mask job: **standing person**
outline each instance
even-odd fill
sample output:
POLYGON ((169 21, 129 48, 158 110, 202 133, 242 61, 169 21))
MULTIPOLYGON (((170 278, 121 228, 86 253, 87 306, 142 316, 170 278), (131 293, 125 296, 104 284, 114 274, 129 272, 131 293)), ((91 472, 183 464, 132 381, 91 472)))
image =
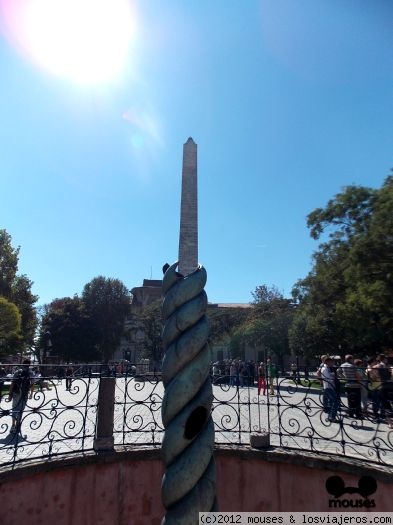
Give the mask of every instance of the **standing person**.
POLYGON ((265 366, 263 362, 261 362, 258 367, 258 397, 260 394, 261 388, 263 391, 263 395, 266 395, 266 373, 265 366))
POLYGON ((367 374, 370 396, 372 404, 372 408, 374 420, 374 422, 379 423, 380 419, 384 419, 384 410, 382 402, 381 393, 381 379, 378 368, 378 362, 376 357, 371 357, 367 362, 368 365, 367 370, 367 374))
POLYGON ((296 363, 292 363, 290 367, 291 368, 292 378, 295 383, 297 383, 298 376, 297 373, 297 367, 296 363))
POLYGON ((393 394, 393 387, 391 371, 387 363, 387 360, 384 354, 379 354, 376 359, 377 363, 373 368, 378 373, 379 377, 379 385, 378 389, 379 393, 379 399, 381 410, 381 418, 386 417, 389 428, 393 428, 392 410, 393 394))
POLYGON ((353 364, 357 367, 357 371, 361 378, 360 382, 361 388, 360 387, 361 395, 361 403, 364 416, 367 415, 368 403, 368 380, 366 372, 365 364, 362 359, 356 359, 353 364))
POLYGON ((331 358, 327 355, 322 355, 321 357, 321 361, 317 369, 316 374, 317 379, 319 380, 321 385, 323 389, 322 399, 323 409, 325 413, 329 413, 329 401, 327 395, 323 386, 322 369, 324 368, 326 360, 331 358))
POLYGON ((363 418, 361 407, 361 382, 362 378, 358 372, 356 367, 353 362, 353 356, 348 353, 345 357, 345 361, 338 369, 340 376, 346 380, 345 388, 346 390, 348 402, 348 412, 350 417, 361 419, 363 418))
POLYGON ((236 386, 236 373, 237 371, 236 362, 233 360, 230 365, 230 386, 236 386))
POLYGON ((50 390, 47 383, 45 382, 43 378, 40 370, 39 367, 33 368, 32 373, 32 374, 34 378, 34 383, 37 384, 41 392, 43 392, 43 389, 50 390))
POLYGON ((316 371, 316 376, 319 381, 320 381, 322 387, 322 384, 323 386, 321 371, 322 373, 322 368, 323 368, 325 364, 325 360, 330 357, 327 355, 322 355, 320 359, 321 359, 321 361, 316 371))
POLYGON ((246 365, 244 361, 241 361, 239 367, 239 371, 240 387, 244 387, 246 385, 247 379, 248 373, 247 375, 247 370, 246 365))
POLYGON ((326 400, 326 408, 328 415, 328 420, 332 422, 337 422, 336 417, 339 404, 339 399, 337 391, 336 384, 337 380, 335 371, 333 366, 334 364, 333 359, 329 357, 325 357, 324 364, 321 370, 321 376, 323 384, 324 396, 326 400))
POLYGON ((65 374, 66 376, 66 390, 70 390, 71 388, 72 383, 73 369, 70 363, 69 365, 68 363, 65 374))
POLYGON ((22 368, 18 369, 14 374, 12 380, 9 392, 8 401, 12 401, 12 407, 11 411, 12 417, 12 425, 10 431, 12 433, 20 433, 22 416, 28 397, 31 399, 33 392, 34 384, 32 372, 30 370, 30 359, 25 359, 22 364, 22 368))
POLYGON ((325 363, 326 359, 330 359, 328 355, 321 355, 321 361, 318 366, 316 373, 317 378, 321 384, 323 392, 322 395, 322 400, 323 410, 327 415, 329 412, 329 400, 326 393, 324 388, 323 387, 322 370, 325 365, 325 363))
POLYGON ((62 379, 64 376, 64 370, 63 366, 60 365, 57 370, 57 376, 58 380, 57 384, 61 384, 62 379))
POLYGON ((255 366, 254 362, 250 361, 249 360, 248 364, 249 386, 253 387, 254 386, 255 378, 254 379, 255 373, 255 366))
POLYGON ((267 360, 267 374, 269 390, 269 393, 271 396, 275 394, 274 389, 274 380, 276 376, 277 372, 276 366, 275 365, 270 358, 268 359, 267 360))

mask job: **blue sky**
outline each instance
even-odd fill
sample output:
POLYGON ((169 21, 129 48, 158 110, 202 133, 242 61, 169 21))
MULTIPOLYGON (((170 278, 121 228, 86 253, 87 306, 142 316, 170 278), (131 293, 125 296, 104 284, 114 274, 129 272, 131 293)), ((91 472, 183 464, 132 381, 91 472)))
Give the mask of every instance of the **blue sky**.
MULTIPOLYGON (((0 50, 0 184, 1 192, 0 225, 12 235, 14 245, 21 245, 20 270, 31 278, 40 304, 81 292, 85 283, 98 275, 120 278, 129 288, 141 285, 143 278, 161 278, 162 264, 177 260, 182 152, 183 144, 190 135, 198 143, 199 183, 199 259, 208 271, 207 293, 211 302, 250 302, 252 289, 261 284, 274 285, 288 296, 295 281, 307 275, 317 242, 311 240, 306 225, 306 214, 328 202, 344 185, 356 184, 379 187, 393 166, 393 3, 386 0, 291 0, 142 1, 131 3, 130 34, 113 47, 113 56, 95 58, 94 78, 80 78, 88 70, 82 62, 79 70, 61 68, 71 41, 82 55, 98 33, 91 35, 94 15, 79 36, 73 25, 85 0, 67 1, 68 17, 61 27, 52 11, 24 38, 19 17, 30 27, 21 13, 11 11, 11 0, 0 0, 1 31, 0 50), (34 42, 34 34, 45 35, 44 45, 34 42), (39 56, 43 49, 53 51, 51 56, 39 56)), ((124 29, 108 18, 98 31, 113 41, 124 29)), ((20 5, 34 3, 45 5, 46 0, 22 0, 20 5)))

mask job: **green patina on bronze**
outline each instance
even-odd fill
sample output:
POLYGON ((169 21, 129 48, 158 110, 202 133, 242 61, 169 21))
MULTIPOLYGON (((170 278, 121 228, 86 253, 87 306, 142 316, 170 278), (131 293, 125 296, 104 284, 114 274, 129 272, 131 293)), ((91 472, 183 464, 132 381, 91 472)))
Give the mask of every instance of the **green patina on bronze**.
POLYGON ((165 354, 163 362, 162 377, 165 389, 162 407, 162 418, 165 429, 162 450, 165 472, 162 482, 162 501, 167 511, 162 523, 168 525, 178 524, 189 525, 198 523, 198 513, 216 510, 215 495, 215 487, 216 481, 213 455, 214 429, 211 413, 213 396, 210 375, 211 354, 207 344, 208 332, 208 322, 206 317, 207 297, 204 288, 207 278, 205 269, 200 266, 185 278, 176 271, 178 262, 167 268, 163 281, 164 299, 162 309, 164 322, 163 339, 165 354))

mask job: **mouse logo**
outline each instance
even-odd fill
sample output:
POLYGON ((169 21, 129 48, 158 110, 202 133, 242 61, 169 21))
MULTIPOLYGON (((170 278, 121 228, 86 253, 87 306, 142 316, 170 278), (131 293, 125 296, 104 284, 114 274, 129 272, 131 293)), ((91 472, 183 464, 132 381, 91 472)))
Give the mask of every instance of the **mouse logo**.
POLYGON ((357 487, 349 486, 345 486, 343 479, 339 476, 332 476, 327 479, 325 484, 327 492, 336 498, 329 500, 329 507, 364 507, 368 508, 375 507, 375 501, 367 498, 376 492, 377 488, 377 482, 372 476, 362 476, 359 480, 357 487), (358 494, 362 499, 344 499, 338 500, 345 494, 358 494))

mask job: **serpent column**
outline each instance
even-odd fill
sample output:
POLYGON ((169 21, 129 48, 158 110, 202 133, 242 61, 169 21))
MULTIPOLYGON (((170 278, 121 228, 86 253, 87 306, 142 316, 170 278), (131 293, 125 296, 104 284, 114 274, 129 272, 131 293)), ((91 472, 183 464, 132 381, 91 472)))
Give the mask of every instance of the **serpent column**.
POLYGON ((198 523, 198 512, 216 510, 215 495, 215 468, 213 456, 214 434, 214 427, 211 414, 213 396, 210 375, 211 354, 207 344, 208 332, 208 321, 206 316, 207 298, 204 288, 207 278, 205 269, 201 266, 185 277, 177 272, 178 262, 167 268, 163 280, 163 290, 164 298, 162 310, 164 323, 163 340, 165 355, 163 361, 162 378, 165 390, 162 406, 162 418, 165 430, 162 446, 162 452, 165 470, 162 482, 162 500, 167 512, 161 524, 193 525, 198 523))

